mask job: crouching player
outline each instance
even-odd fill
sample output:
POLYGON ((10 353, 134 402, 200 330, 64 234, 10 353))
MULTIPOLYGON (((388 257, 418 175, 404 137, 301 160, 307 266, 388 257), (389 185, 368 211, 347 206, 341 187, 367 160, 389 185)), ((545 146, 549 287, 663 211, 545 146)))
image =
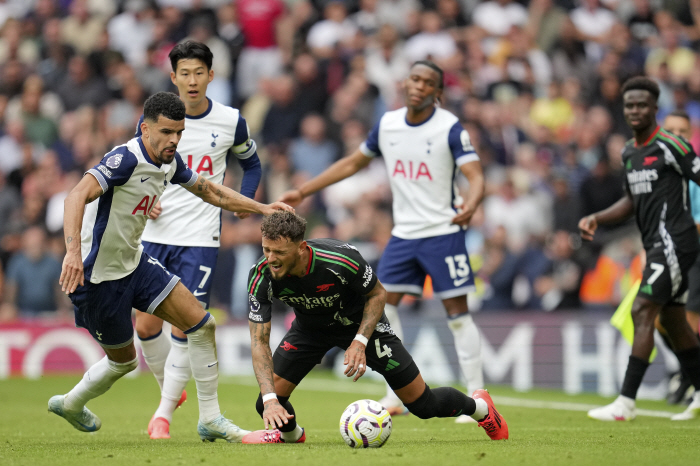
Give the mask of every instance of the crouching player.
POLYGON ((383 311, 387 294, 371 268, 353 246, 333 239, 304 240, 306 221, 292 212, 275 213, 264 219, 261 228, 264 257, 251 269, 249 280, 250 326, 253 366, 261 390, 256 406, 266 428, 243 436, 243 443, 301 443, 305 441, 305 432, 297 423, 294 409, 289 401, 293 390, 330 349, 336 346, 345 349, 345 375, 356 381, 370 368, 381 373, 408 410, 421 419, 437 417, 453 417, 466 414, 477 420, 492 440, 508 439, 508 427, 485 390, 476 390, 471 398, 451 387, 430 388, 424 381, 413 359, 389 325, 383 311), (269 344, 271 325, 271 301, 273 297, 292 307, 296 316, 291 328, 277 347, 273 358, 269 344))

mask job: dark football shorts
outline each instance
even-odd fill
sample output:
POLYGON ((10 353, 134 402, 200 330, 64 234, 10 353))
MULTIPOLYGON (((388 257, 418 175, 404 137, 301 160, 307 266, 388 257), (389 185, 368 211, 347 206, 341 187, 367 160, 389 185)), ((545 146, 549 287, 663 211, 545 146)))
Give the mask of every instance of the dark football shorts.
POLYGON ((688 272, 688 297, 686 305, 686 310, 700 314, 700 254, 691 267, 688 272))
POLYGON ((685 306, 688 295, 689 279, 689 272, 696 259, 696 254, 683 254, 672 251, 667 255, 662 246, 646 251, 646 266, 644 270, 640 287, 638 294, 656 303, 663 304, 681 305, 685 306))
POLYGON ((113 349, 127 346, 133 341, 134 331, 131 317, 133 308, 152 314, 181 279, 167 270, 157 261, 143 252, 138 266, 132 273, 120 279, 93 284, 86 280, 84 286, 78 286, 74 293, 69 295, 74 306, 76 326, 87 329, 95 340, 104 348, 113 349))
MULTIPOLYGON (((317 365, 331 348, 338 347, 344 350, 348 348, 356 335, 356 331, 329 332, 324 329, 315 329, 301 328, 295 320, 290 329, 279 344, 273 356, 274 373, 296 385, 317 365)), ((403 388, 415 379, 419 374, 419 370, 412 357, 405 348, 399 338, 393 333, 388 324, 380 322, 368 342, 366 350, 367 366, 382 375, 393 390, 403 388)))

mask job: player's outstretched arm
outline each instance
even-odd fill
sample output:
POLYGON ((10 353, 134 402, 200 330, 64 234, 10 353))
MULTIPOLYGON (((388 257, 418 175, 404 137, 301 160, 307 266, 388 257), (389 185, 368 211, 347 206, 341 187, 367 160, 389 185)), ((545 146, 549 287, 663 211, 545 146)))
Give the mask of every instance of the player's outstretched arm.
POLYGON ((452 223, 462 226, 468 225, 477 208, 483 199, 485 187, 485 183, 483 171, 480 160, 469 162, 460 166, 460 169, 469 182, 469 186, 465 202, 461 206, 457 206, 460 212, 452 219, 452 223))
POLYGON ((614 204, 606 209, 582 218, 579 222, 579 228, 581 236, 585 240, 592 240, 598 225, 603 224, 615 223, 623 221, 633 215, 634 211, 634 204, 629 192, 625 191, 625 195, 614 204))
POLYGON ((64 202, 64 234, 67 252, 62 265, 62 270, 59 280, 62 291, 68 294, 73 293, 78 285, 84 285, 83 264, 81 254, 81 233, 83 216, 86 205, 95 200, 103 194, 103 189, 94 175, 86 175, 69 193, 64 202))
POLYGON ((190 187, 182 186, 186 189, 206 202, 226 210, 233 212, 240 212, 257 213, 265 215, 269 215, 276 211, 281 210, 294 211, 293 208, 281 202, 277 202, 270 204, 262 204, 252 199, 250 199, 231 189, 221 185, 213 183, 200 175, 196 183, 190 187))
POLYGON ((278 200, 293 206, 297 205, 306 197, 353 175, 370 163, 371 158, 366 156, 359 149, 351 154, 337 161, 320 174, 303 184, 299 188, 285 192, 278 200))
MULTIPOLYGON (((261 323, 249 322, 251 341, 251 349, 254 372, 260 388, 260 393, 264 396, 270 394, 275 394, 274 377, 272 357, 269 341, 271 328, 271 322, 261 323)), ((276 398, 273 398, 264 402, 263 420, 265 424, 265 430, 269 427, 280 427, 288 423, 288 419, 295 416, 289 414, 276 398)))
MULTIPOLYGON (((363 337, 365 342, 370 338, 382 316, 386 302, 386 291, 381 283, 378 280, 373 288, 366 296, 367 300, 364 307, 363 316, 358 331, 357 335, 363 337)), ((357 381, 367 370, 366 363, 366 343, 355 338, 345 352, 344 363, 347 367, 344 373, 347 377, 351 377, 355 375, 353 381, 357 381)))

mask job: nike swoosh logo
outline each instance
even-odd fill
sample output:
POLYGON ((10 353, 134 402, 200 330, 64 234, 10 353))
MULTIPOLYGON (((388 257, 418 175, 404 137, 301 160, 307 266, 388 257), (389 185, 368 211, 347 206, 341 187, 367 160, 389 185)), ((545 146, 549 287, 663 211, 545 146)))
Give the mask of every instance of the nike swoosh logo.
POLYGON ((218 362, 216 362, 211 364, 210 364, 206 367, 213 367, 213 366, 218 364, 218 362))
POLYGON ((141 181, 142 183, 148 180, 149 179, 151 178, 149 177, 145 177, 147 178, 141 178, 141 181))
POLYGON ((464 277, 466 278, 459 279, 455 279, 454 282, 454 286, 459 286, 466 282, 469 278, 470 277, 464 277))
POLYGON ((89 431, 95 431, 96 429, 96 423, 95 425, 94 421, 92 426, 87 426, 79 422, 77 423, 84 428, 89 431))
POLYGON ((194 291, 193 294, 195 297, 200 296, 207 294, 207 292, 204 292, 194 291))
POLYGON ((177 366, 174 364, 170 365, 175 368, 187 368, 187 366, 177 366))

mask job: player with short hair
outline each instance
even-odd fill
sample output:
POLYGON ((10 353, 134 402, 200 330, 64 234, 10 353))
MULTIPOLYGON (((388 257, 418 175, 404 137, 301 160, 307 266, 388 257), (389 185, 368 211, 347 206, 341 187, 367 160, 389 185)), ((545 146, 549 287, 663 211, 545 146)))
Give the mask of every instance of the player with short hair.
MULTIPOLYGON (((184 132, 177 149, 188 167, 204 178, 216 184, 223 183, 230 150, 243 168, 241 194, 253 199, 261 177, 261 167, 254 140, 250 136, 247 123, 238 110, 221 104, 206 97, 207 87, 215 75, 212 68, 213 54, 205 44, 193 41, 187 41, 174 46, 169 55, 172 68, 171 80, 177 88, 186 109, 184 132)), ((145 252, 165 266, 169 271, 181 277, 182 282, 194 295, 206 310, 209 304, 211 284, 220 246, 221 209, 191 195, 181 186, 169 185, 151 213, 142 237, 145 252)), ((169 428, 174 410, 186 399, 185 387, 191 376, 186 335, 174 326, 169 337, 162 332, 163 322, 159 317, 145 313, 136 313, 136 329, 146 361, 161 388, 161 401, 148 426, 149 437, 153 439, 170 439, 169 428)), ((140 123, 135 136, 140 136, 140 123)))
MULTIPOLYGON (((435 296, 442 300, 448 315, 448 325, 453 335, 460 364, 469 392, 483 388, 483 380, 480 333, 469 312, 466 297, 475 287, 465 242, 466 228, 483 197, 484 178, 479 158, 471 144, 469 135, 456 116, 438 106, 443 89, 443 71, 431 61, 418 61, 411 67, 409 76, 405 81, 406 107, 385 113, 358 150, 335 163, 318 176, 308 181, 295 190, 285 193, 279 200, 295 206, 306 197, 330 185, 349 177, 368 165, 374 157, 383 156, 388 170, 393 198, 394 229, 379 263, 377 273, 388 293, 385 312, 400 339, 402 335, 397 307, 404 294, 421 295, 426 275, 431 276, 435 296), (456 183, 457 169, 470 181, 466 201, 461 198, 456 183)), ((391 408, 390 390, 382 403, 391 408)))
MULTIPOLYGON (((602 421, 631 420, 636 417, 636 395, 648 366, 654 343, 654 322, 657 315, 667 332, 682 370, 696 387, 700 387, 700 346, 685 317, 685 308, 688 286, 688 272, 695 261, 699 250, 698 233, 688 207, 688 180, 700 182, 700 161, 686 141, 660 128, 656 122, 659 87, 653 80, 645 77, 635 77, 627 81, 622 87, 624 116, 634 135, 624 148, 622 158, 626 174, 625 193, 622 198, 610 207, 581 219, 579 225, 582 237, 587 240, 592 239, 599 224, 617 223, 635 215, 646 253, 646 263, 641 286, 632 306, 634 333, 632 349, 620 395, 612 404, 588 411, 589 417, 602 421)), ((700 393, 696 392, 693 401, 686 412, 672 416, 673 420, 690 419, 700 413, 700 393)))
POLYGON ((112 150, 92 169, 69 194, 65 200, 64 229, 67 252, 63 262, 60 284, 74 304, 76 325, 85 328, 104 349, 107 356, 89 368, 80 382, 67 395, 57 395, 48 400, 49 411, 63 417, 78 430, 92 432, 100 429, 101 421, 84 404, 103 394, 119 379, 136 368, 138 361, 133 340, 132 307, 155 315, 184 331, 188 338, 190 366, 196 383, 199 406, 198 435, 204 440, 222 439, 238 443, 246 432, 221 415, 217 397, 218 372, 215 343, 215 321, 177 277, 144 252, 140 240, 150 212, 170 182, 179 184, 204 201, 230 211, 269 214, 279 209, 292 209, 281 203, 263 205, 198 175, 187 167, 176 150, 185 126, 185 105, 175 94, 160 92, 147 99, 144 105, 144 120, 141 124, 142 135, 112 150))
POLYGON ((424 381, 414 361, 392 329, 384 313, 386 291, 371 268, 354 246, 334 239, 304 240, 306 221, 292 212, 275 213, 264 219, 261 227, 264 256, 252 267, 249 276, 249 318, 253 367, 261 390, 255 407, 265 422, 265 429, 247 434, 242 443, 301 443, 305 441, 305 432, 298 424, 289 398, 296 387, 332 347, 345 349, 345 375, 356 381, 370 368, 381 373, 410 412, 422 419, 468 415, 479 422, 492 440, 508 439, 508 426, 495 408, 487 390, 477 389, 471 398, 451 387, 430 388, 424 381), (277 347, 273 356, 270 348, 271 310, 273 297, 294 308, 295 318, 291 327, 277 347), (268 426, 278 429, 268 431, 268 426))
MULTIPOLYGON (((688 272, 688 297, 686 305, 686 318, 693 332, 697 335, 700 325, 700 254, 688 272)), ((685 111, 679 109, 673 111, 666 116, 662 125, 665 130, 688 141, 691 137, 691 125, 690 118, 685 111)), ((670 391, 667 399, 670 404, 677 404, 685 400, 686 394, 692 385, 689 378, 679 371, 671 377, 669 383, 670 391)), ((691 212, 696 225, 696 229, 700 232, 700 187, 694 182, 690 182, 689 188, 691 212)), ((661 325, 657 315, 656 325, 670 349, 673 349, 666 336, 666 332, 661 325)))

